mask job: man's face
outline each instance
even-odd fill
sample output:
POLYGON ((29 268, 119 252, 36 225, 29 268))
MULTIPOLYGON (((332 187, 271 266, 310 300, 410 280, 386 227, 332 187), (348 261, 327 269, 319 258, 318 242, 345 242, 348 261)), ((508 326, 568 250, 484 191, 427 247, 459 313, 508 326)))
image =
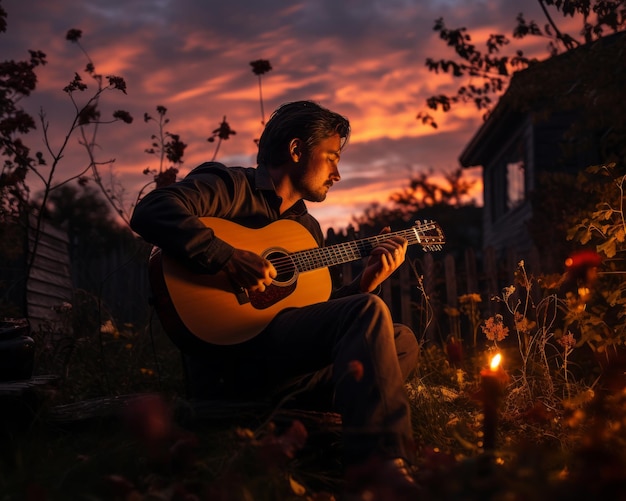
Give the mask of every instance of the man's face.
POLYGON ((296 169, 293 182, 295 187, 301 194, 303 199, 314 202, 320 202, 325 199, 328 191, 334 182, 338 182, 340 178, 338 167, 341 151, 341 140, 340 135, 336 134, 323 140, 313 148, 305 154, 300 165, 296 169))

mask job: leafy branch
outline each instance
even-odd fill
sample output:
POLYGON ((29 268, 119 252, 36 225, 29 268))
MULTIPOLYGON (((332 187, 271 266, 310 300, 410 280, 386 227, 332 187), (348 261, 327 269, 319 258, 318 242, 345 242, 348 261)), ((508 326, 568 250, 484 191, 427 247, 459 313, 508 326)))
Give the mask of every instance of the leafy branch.
MULTIPOLYGON (((429 71, 436 73, 446 73, 466 81, 451 95, 442 94, 431 96, 426 99, 426 110, 420 111, 415 118, 425 124, 437 129, 438 125, 431 111, 449 112, 455 105, 472 103, 486 118, 508 85, 512 74, 525 69, 536 63, 536 59, 526 57, 523 51, 518 49, 509 55, 501 53, 510 43, 509 38, 502 34, 492 34, 487 38, 485 51, 478 50, 466 28, 451 29, 446 26, 442 17, 435 21, 433 29, 446 44, 454 50, 456 58, 436 60, 427 57, 426 64, 429 71)), ((528 36, 544 37, 548 40, 548 51, 551 56, 572 50, 586 43, 602 38, 608 32, 617 32, 626 29, 626 11, 621 0, 593 0, 582 2, 555 0, 537 0, 547 21, 542 27, 535 21, 527 21, 523 14, 519 13, 516 19, 517 23, 512 33, 513 39, 522 39, 528 36), (579 18, 581 23, 580 40, 560 29, 557 22, 548 7, 565 17, 579 18)))

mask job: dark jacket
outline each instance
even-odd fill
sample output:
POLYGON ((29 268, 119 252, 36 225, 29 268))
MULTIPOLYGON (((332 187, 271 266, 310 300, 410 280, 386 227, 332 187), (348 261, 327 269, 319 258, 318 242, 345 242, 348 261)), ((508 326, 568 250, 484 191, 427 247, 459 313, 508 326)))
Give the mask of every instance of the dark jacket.
POLYGON ((212 229, 206 226, 196 218, 209 216, 223 218, 250 228, 261 228, 278 219, 292 219, 303 225, 314 237, 320 247, 324 243, 323 233, 317 220, 308 212, 305 204, 301 199, 283 214, 279 214, 281 199, 277 196, 270 174, 262 164, 258 168, 227 167, 219 163, 207 162, 194 169, 182 180, 174 184, 153 190, 136 205, 131 221, 132 229, 150 243, 159 247, 165 252, 186 262, 198 272, 215 273, 221 269, 233 253, 233 247, 215 235, 212 229))

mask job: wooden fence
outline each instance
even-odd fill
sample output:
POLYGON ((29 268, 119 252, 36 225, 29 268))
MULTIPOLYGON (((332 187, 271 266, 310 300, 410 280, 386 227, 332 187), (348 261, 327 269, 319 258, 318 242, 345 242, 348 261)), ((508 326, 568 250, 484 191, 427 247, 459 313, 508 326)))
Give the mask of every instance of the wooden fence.
MULTIPOLYGON (((492 248, 482 250, 466 249, 461 256, 443 252, 425 253, 407 257, 407 261, 383 284, 381 296, 389 306, 396 321, 410 325, 419 337, 433 341, 445 339, 451 329, 446 311, 447 307, 458 308, 460 296, 472 293, 481 295, 481 313, 485 316, 492 315, 499 310, 498 304, 490 299, 494 296, 501 294, 503 287, 514 284, 514 274, 521 259, 527 272, 535 275, 549 271, 535 249, 522 256, 510 251, 499 256, 492 248)), ((93 293, 98 295, 103 305, 117 321, 134 323, 141 326, 150 313, 150 290, 147 272, 148 246, 139 241, 137 246, 129 245, 94 259, 89 263, 84 263, 73 272, 79 283, 91 282, 93 293)), ((331 271, 336 285, 349 283, 359 271, 360 263, 348 263, 331 271)))
MULTIPOLYGON (((381 296, 390 307, 395 320, 411 326, 419 338, 431 341, 442 341, 453 331, 448 312, 459 306, 459 297, 465 294, 479 294, 481 298, 480 306, 483 317, 494 314, 499 307, 491 298, 501 293, 503 287, 514 284, 514 274, 521 259, 527 272, 535 275, 549 271, 550 263, 543 263, 536 248, 522 256, 510 251, 499 255, 491 248, 479 250, 468 249, 454 255, 444 252, 408 254, 406 263, 383 285, 381 296)), ((47 229, 40 245, 40 256, 36 259, 28 289, 29 315, 36 323, 48 318, 52 307, 74 300, 80 308, 77 293, 92 297, 82 307, 98 308, 103 318, 109 316, 119 323, 128 323, 140 326, 146 325, 151 312, 147 264, 150 247, 139 239, 132 239, 102 255, 69 264, 67 237, 60 231, 47 229)), ((348 283, 359 271, 360 262, 345 264, 331 271, 335 285, 348 283)))
POLYGON ((395 320, 411 326, 421 340, 440 341, 455 331, 445 310, 458 309, 460 296, 468 294, 479 294, 481 299, 480 308, 483 317, 490 316, 500 311, 501 305, 491 299, 495 296, 500 296, 503 288, 514 284, 516 271, 522 261, 529 276, 553 271, 551 263, 542 263, 539 252, 534 248, 527 253, 519 254, 510 250, 499 256, 492 247, 479 251, 467 248, 460 257, 444 253, 427 253, 417 257, 408 257, 406 263, 387 281, 383 285, 381 295, 392 311, 395 320))

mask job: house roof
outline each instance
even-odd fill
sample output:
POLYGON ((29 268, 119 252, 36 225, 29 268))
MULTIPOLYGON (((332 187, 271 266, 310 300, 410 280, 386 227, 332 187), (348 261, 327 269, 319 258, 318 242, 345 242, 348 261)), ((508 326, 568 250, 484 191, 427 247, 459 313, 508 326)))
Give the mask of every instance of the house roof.
POLYGON ((501 144, 502 140, 509 136, 511 129, 531 114, 536 117, 581 106, 581 97, 585 106, 593 107, 596 101, 600 101, 617 116, 617 107, 624 106, 621 96, 626 86, 626 32, 619 32, 534 64, 525 70, 514 73, 510 80, 509 86, 489 116, 470 140, 459 156, 459 160, 463 168, 484 165, 486 157, 493 150, 492 145, 501 144))

